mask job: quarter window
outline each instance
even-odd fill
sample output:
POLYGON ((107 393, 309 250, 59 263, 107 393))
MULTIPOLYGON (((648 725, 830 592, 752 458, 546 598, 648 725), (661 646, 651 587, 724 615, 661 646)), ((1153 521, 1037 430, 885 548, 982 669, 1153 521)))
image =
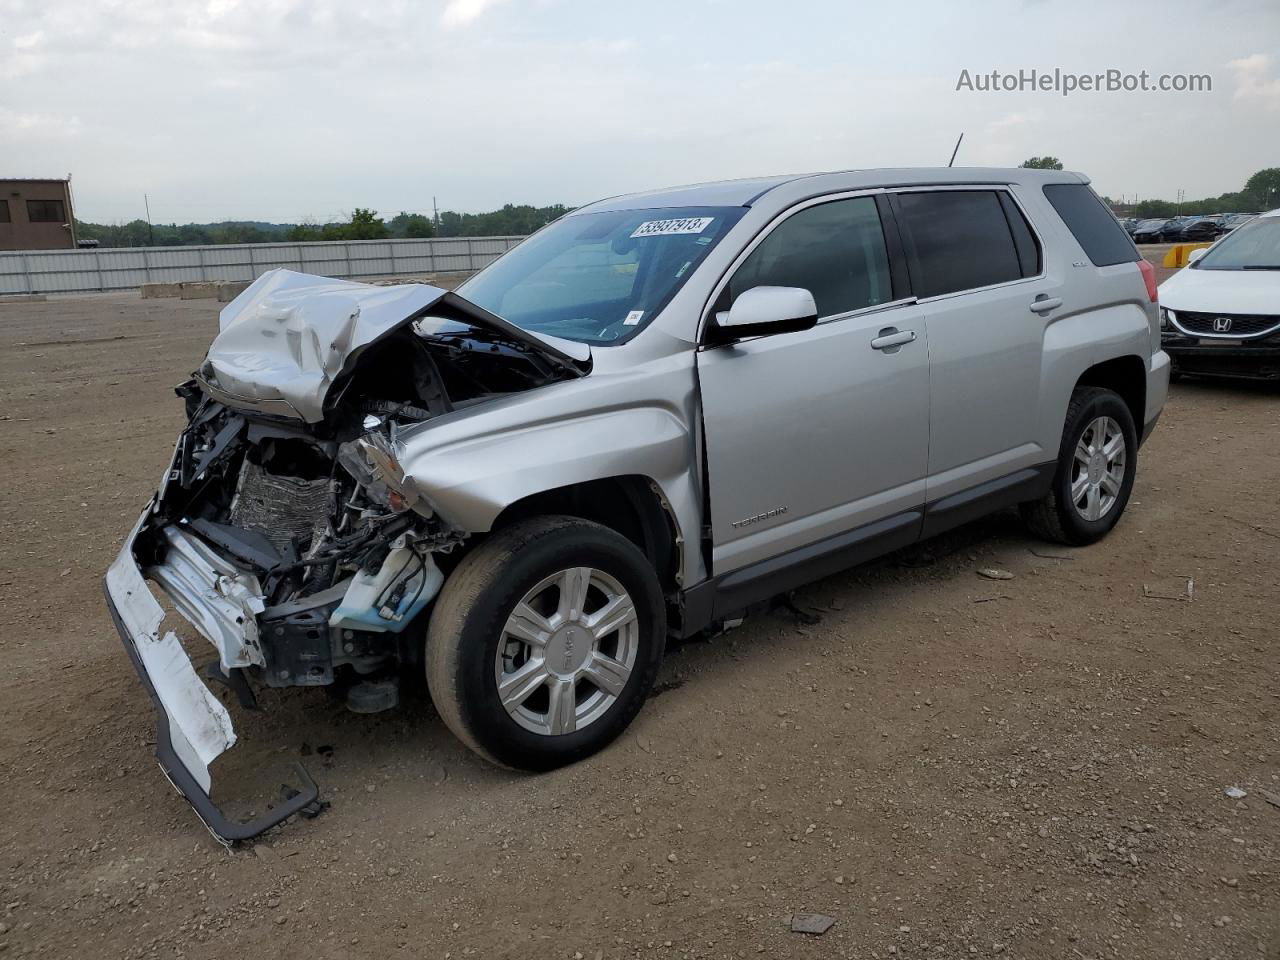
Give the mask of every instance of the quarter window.
POLYGON ((38 222, 65 222, 62 200, 27 200, 27 206, 28 220, 33 223, 38 222))
POLYGON ((1037 241, 1025 217, 1009 194, 1000 191, 998 195, 1013 237, 1019 260, 1021 277, 1037 276, 1041 271, 1041 252, 1037 241))
POLYGON ((1139 260, 1140 256, 1132 241, 1111 212, 1091 188, 1084 184, 1045 184, 1043 192, 1095 266, 1106 266, 1139 260))
POLYGON ((1015 205, 1009 204, 1024 234, 1021 243, 1015 243, 1015 233, 1002 200, 1003 191, 985 190, 930 191, 897 194, 896 200, 907 250, 914 291, 918 297, 929 297, 1011 281, 1039 273, 1039 253, 1033 236, 1015 205))
POLYGON ((799 211, 776 227, 752 252, 735 273, 715 309, 726 311, 740 293, 757 286, 801 287, 812 292, 820 317, 829 317, 891 301, 893 297, 891 278, 883 230, 874 198, 858 197, 819 204, 799 211))

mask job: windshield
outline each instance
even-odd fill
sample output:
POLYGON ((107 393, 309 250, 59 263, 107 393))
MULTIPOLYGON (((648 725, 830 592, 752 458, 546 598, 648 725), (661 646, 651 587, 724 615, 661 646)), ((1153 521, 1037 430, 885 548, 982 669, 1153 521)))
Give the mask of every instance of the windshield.
POLYGON ((1239 226, 1217 245, 1209 250, 1195 265, 1199 269, 1226 270, 1271 269, 1280 270, 1280 217, 1260 217, 1239 226))
POLYGON ((711 249, 746 212, 743 207, 684 207, 569 215, 544 228, 459 287, 458 294, 525 330, 603 346, 625 341, 647 325, 679 289, 711 249))

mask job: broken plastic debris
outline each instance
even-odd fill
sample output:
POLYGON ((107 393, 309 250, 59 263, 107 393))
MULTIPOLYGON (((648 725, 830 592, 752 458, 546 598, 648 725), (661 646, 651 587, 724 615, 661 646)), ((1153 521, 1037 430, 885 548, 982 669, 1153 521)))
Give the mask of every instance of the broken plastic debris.
POLYGON ((1169 600, 1189 602, 1194 600, 1195 583, 1193 578, 1185 578, 1185 586, 1182 586, 1182 577, 1153 584, 1143 583, 1143 596, 1148 599, 1169 600))
POLYGON ((807 913, 797 913, 792 916, 791 928, 792 932, 820 935, 824 934, 835 922, 835 918, 826 915, 807 913))
POLYGON ((1224 792, 1227 797, 1234 799, 1244 799, 1247 795, 1247 791, 1237 786, 1232 785, 1225 788, 1224 792))
POLYGON ((1010 580, 1014 579, 1014 574, 1008 571, 992 568, 982 568, 977 570, 978 575, 987 579, 994 580, 1010 580))

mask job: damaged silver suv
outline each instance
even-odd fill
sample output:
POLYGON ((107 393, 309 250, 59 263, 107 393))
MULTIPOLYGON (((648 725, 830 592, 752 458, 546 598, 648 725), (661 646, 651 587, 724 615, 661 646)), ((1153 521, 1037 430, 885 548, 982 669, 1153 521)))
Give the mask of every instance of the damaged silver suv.
POLYGON ((107 596, 129 654, 160 711, 158 753, 165 771, 216 834, 230 841, 256 834, 316 800, 314 783, 254 823, 231 822, 212 802, 209 764, 236 742, 229 712, 195 670, 147 579, 218 651, 212 674, 251 705, 264 688, 340 684, 352 709, 369 712, 395 706, 404 670, 422 671, 443 720, 469 747, 498 763, 535 770, 566 764, 600 750, 632 720, 650 692, 668 637, 690 636, 822 575, 893 550, 1003 507, 1020 506, 1033 530, 1071 544, 1095 542, 1118 522, 1131 492, 1139 449, 1165 403, 1169 364, 1160 344, 1153 272, 1082 176, 1055 171, 951 169, 865 171, 708 184, 600 201, 552 223, 451 293, 427 285, 369 286, 273 270, 226 307, 204 364, 178 390, 190 417, 163 480, 106 577, 107 596))

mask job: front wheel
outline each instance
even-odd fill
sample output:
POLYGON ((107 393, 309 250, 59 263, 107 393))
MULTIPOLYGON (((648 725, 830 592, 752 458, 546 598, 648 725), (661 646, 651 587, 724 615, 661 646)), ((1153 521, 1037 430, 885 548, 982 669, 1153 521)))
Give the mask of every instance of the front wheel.
POLYGON ((605 526, 570 517, 542 517, 524 521, 493 534, 462 561, 442 589, 431 616, 426 648, 426 675, 432 699, 446 724, 470 748, 495 763, 543 771, 576 761, 605 747, 632 721, 651 689, 665 648, 665 601, 652 566, 632 543, 605 526))
POLYGON ((1137 436, 1133 418, 1126 403, 1113 391, 1096 387, 1079 387, 1073 394, 1069 405, 1055 474, 1050 491, 1041 499, 1022 506, 1022 515, 1031 530, 1046 539, 1072 545, 1085 545, 1101 539, 1116 525, 1128 502, 1136 475, 1137 436))

